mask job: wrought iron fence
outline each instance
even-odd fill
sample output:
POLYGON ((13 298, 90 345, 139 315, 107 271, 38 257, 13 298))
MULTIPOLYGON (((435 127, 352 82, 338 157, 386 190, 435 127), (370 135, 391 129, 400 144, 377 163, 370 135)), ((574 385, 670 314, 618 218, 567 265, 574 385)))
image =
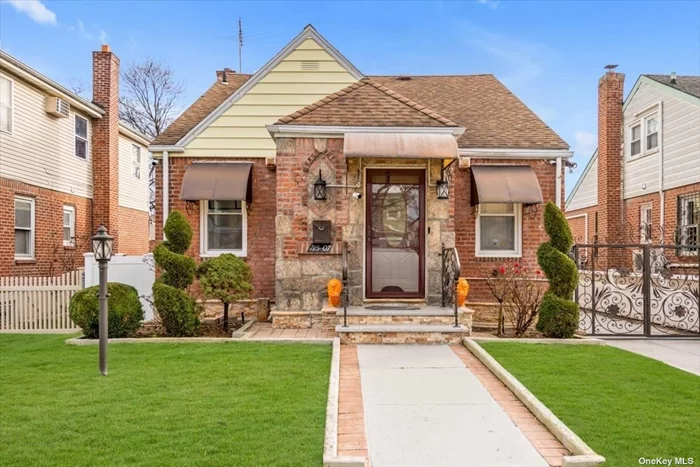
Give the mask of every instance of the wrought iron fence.
POLYGON ((576 244, 572 251, 572 256, 579 268, 579 278, 574 297, 580 308, 580 329, 588 334, 600 336, 659 337, 700 337, 700 246, 687 241, 683 243, 664 244, 642 243, 606 243, 576 244))
POLYGON ((456 298, 456 292, 457 286, 461 273, 461 267, 457 249, 453 247, 448 249, 442 243, 442 306, 452 306, 454 311, 454 326, 459 327, 458 314, 458 304, 456 298))

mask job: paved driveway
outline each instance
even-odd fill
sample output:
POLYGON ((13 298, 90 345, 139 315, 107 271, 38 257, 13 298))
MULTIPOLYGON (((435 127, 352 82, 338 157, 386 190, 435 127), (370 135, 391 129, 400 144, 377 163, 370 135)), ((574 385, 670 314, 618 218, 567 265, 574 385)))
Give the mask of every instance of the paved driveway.
POLYGON ((375 346, 360 345, 358 351, 370 460, 374 467, 402 466, 443 467, 547 467, 547 463, 475 376, 448 346, 392 345, 375 346))
POLYGON ((700 340, 660 339, 626 339, 605 339, 608 345, 620 348, 659 360, 670 365, 695 374, 700 376, 700 340))

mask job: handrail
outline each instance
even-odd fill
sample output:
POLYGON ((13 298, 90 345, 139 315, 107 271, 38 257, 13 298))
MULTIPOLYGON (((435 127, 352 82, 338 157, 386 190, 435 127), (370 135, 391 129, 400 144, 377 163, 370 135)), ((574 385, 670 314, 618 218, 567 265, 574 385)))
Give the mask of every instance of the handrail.
POLYGON ((456 291, 459 279, 461 275, 461 266, 457 249, 455 247, 447 248, 442 243, 442 272, 443 276, 442 287, 442 307, 449 305, 453 306, 454 312, 454 326, 459 327, 458 315, 458 304, 456 298, 456 291))
POLYGON ((348 294, 348 288, 347 284, 348 280, 348 246, 347 242, 343 242, 342 249, 342 290, 343 312, 343 327, 347 327, 347 316, 348 294))

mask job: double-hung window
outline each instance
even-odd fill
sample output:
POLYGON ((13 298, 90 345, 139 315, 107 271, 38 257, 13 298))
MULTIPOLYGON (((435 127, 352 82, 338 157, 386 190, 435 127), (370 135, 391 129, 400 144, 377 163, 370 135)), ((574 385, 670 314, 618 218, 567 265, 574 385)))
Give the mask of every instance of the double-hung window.
POLYGON ((642 205, 640 208, 640 243, 647 243, 651 242, 652 237, 651 233, 652 225, 652 205, 642 205))
POLYGON ((141 171, 141 148, 134 144, 132 147, 132 174, 136 179, 140 179, 141 171))
POLYGON ((35 203, 34 198, 16 197, 14 201, 15 213, 15 257, 19 259, 26 259, 34 257, 34 241, 35 219, 35 203))
POLYGON ((630 152, 631 156, 639 155, 642 151, 641 128, 641 124, 637 124, 632 126, 630 130, 630 152))
POLYGON ((476 257, 517 257, 521 256, 522 232, 522 205, 510 203, 485 203, 479 205, 479 210, 476 229, 476 257))
POLYGON ((234 200, 210 200, 202 202, 201 210, 202 220, 201 224, 203 228, 202 237, 202 254, 215 256, 223 253, 233 253, 239 256, 245 256, 247 248, 246 227, 246 207, 244 201, 234 200))
POLYGON ((74 129, 75 151, 75 156, 83 160, 87 160, 88 154, 88 120, 76 114, 75 117, 74 129))
MULTIPOLYGON (((699 244, 700 226, 700 192, 688 194, 677 197, 677 220, 678 236, 677 243, 683 245, 696 246, 699 244)), ((690 255, 697 255, 697 249, 689 249, 681 249, 681 254, 690 255)))
POLYGON ((629 149, 629 153, 630 157, 640 156, 651 153, 657 150, 660 144, 659 137, 660 122, 658 111, 647 115, 640 120, 633 123, 628 127, 629 149))
POLYGON ((0 76, 0 131, 12 133, 13 129, 13 81, 3 76, 0 76))
POLYGON ((645 145, 645 151, 649 152, 657 148, 659 143, 658 136, 658 114, 653 114, 645 118, 645 132, 646 136, 645 145))
POLYGON ((75 206, 65 205, 63 207, 63 246, 75 246, 75 206))

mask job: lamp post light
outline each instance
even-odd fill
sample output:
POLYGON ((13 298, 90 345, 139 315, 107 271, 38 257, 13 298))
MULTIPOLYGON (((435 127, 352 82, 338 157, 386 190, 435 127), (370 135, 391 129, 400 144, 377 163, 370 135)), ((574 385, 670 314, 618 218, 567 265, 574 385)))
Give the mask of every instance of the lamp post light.
POLYGON ((106 229, 102 223, 98 228, 95 236, 91 237, 92 249, 99 268, 99 362, 100 372, 103 376, 107 376, 107 354, 108 332, 108 303, 107 280, 107 264, 112 257, 113 237, 108 234, 106 229))

